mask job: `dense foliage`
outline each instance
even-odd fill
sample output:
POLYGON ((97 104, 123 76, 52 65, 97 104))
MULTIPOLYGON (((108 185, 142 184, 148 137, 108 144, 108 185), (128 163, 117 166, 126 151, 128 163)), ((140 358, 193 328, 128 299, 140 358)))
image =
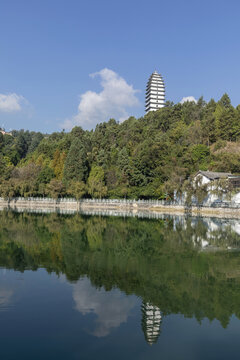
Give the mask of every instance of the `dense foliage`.
POLYGON ((172 195, 174 189, 181 189, 184 182, 188 177, 199 169, 240 173, 240 105, 235 108, 231 105, 228 95, 224 94, 218 102, 211 100, 207 103, 201 97, 197 103, 189 102, 175 104, 167 102, 165 107, 155 112, 151 112, 138 119, 132 117, 120 124, 113 119, 97 125, 94 131, 85 131, 76 126, 70 133, 61 132, 48 135, 25 131, 13 131, 12 136, 0 134, 0 196, 7 198, 17 196, 49 196, 53 197, 70 196, 78 198, 84 197, 135 198, 165 198, 172 195))

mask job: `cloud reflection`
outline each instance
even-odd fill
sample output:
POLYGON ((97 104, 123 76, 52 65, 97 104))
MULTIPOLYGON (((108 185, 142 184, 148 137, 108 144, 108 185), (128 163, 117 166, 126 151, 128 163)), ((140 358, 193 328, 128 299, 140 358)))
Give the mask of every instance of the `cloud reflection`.
POLYGON ((11 300, 12 294, 13 296, 13 291, 10 289, 4 288, 0 288, 0 311, 7 310, 11 300))
POLYGON ((93 313, 97 316, 95 330, 90 333, 97 337, 102 337, 106 336, 110 333, 112 329, 120 326, 121 324, 126 322, 131 310, 135 306, 135 301, 133 297, 127 297, 119 291, 120 290, 115 289, 110 292, 108 292, 102 288, 101 289, 97 289, 92 286, 89 280, 86 278, 78 281, 73 287, 73 298, 76 305, 76 309, 84 315, 88 314, 93 313))

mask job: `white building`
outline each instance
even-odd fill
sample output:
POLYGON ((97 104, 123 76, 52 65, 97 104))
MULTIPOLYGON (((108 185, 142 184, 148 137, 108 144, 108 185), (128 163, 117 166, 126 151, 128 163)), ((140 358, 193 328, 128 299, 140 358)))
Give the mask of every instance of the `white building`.
POLYGON ((199 180, 201 185, 203 185, 211 183, 213 181, 219 180, 222 179, 228 179, 233 176, 231 173, 216 172, 208 171, 202 171, 200 170, 194 177, 194 181, 195 183, 198 179, 199 180))
POLYGON ((156 71, 154 71, 151 75, 148 81, 146 89, 145 108, 146 112, 159 110, 157 109, 164 107, 165 101, 165 87, 163 79, 161 75, 156 71))
POLYGON ((193 181, 194 186, 202 186, 207 185, 208 194, 204 200, 205 204, 209 203, 210 204, 217 201, 225 201, 229 202, 229 201, 240 204, 240 193, 236 191, 236 189, 240 188, 240 175, 234 175, 230 173, 217 172, 207 171, 198 171, 198 173, 194 176, 193 181), (219 191, 221 194, 220 198, 217 191, 217 187, 221 190, 222 185, 218 183, 220 180, 225 180, 226 184, 229 184, 224 191, 219 191), (232 192, 230 191, 235 189, 235 194, 232 196, 231 201, 228 197, 228 192, 232 192), (230 188, 227 190, 228 186, 230 188))
POLYGON ((11 132, 7 132, 3 129, 0 128, 0 133, 3 135, 7 135, 12 136, 12 133, 11 132))

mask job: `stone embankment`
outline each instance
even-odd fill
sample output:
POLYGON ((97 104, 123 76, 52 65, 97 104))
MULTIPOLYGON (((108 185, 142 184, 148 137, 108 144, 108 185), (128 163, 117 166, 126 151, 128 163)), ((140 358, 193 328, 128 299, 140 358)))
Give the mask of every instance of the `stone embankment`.
POLYGON ((6 208, 13 209, 21 208, 22 209, 47 209, 79 211, 84 210, 107 210, 105 209, 114 210, 125 210, 129 211, 140 210, 150 210, 150 208, 154 206, 156 202, 152 201, 142 201, 140 202, 132 200, 103 199, 85 199, 78 201, 75 199, 64 198, 55 200, 50 198, 15 198, 7 200, 7 199, 0 198, 0 209, 6 208))
POLYGON ((51 212, 55 211, 62 212, 99 212, 112 211, 122 213, 152 212, 152 208, 158 203, 155 201, 136 201, 132 200, 102 199, 85 199, 78 201, 75 199, 57 199, 57 200, 49 198, 15 198, 7 200, 0 197, 0 210, 7 209, 11 209, 17 211, 27 211, 36 212, 40 211, 47 212, 51 212))
MULTIPOLYGON (((135 216, 133 215, 152 217, 160 217, 156 215, 158 214, 183 215, 186 211, 185 205, 167 204, 163 201, 153 200, 143 200, 137 201, 133 200, 97 199, 86 199, 79 201, 75 199, 59 199, 57 200, 49 198, 15 198, 7 200, 0 197, 0 210, 6 210, 6 209, 18 211, 43 212, 54 212, 71 213, 80 212, 88 214, 123 215, 135 216)), ((200 209, 196 207, 191 207, 187 212, 193 215, 198 215, 210 217, 240 218, 240 208, 223 208, 203 207, 200 209)))

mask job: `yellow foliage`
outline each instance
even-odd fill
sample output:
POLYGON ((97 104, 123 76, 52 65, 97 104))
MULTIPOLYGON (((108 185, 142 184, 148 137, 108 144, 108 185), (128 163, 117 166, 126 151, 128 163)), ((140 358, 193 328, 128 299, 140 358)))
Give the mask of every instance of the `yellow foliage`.
POLYGON ((52 159, 51 166, 54 171, 54 173, 56 177, 56 179, 61 180, 62 180, 63 176, 64 165, 66 157, 66 156, 65 152, 59 153, 61 152, 57 149, 54 154, 53 161, 52 159))

